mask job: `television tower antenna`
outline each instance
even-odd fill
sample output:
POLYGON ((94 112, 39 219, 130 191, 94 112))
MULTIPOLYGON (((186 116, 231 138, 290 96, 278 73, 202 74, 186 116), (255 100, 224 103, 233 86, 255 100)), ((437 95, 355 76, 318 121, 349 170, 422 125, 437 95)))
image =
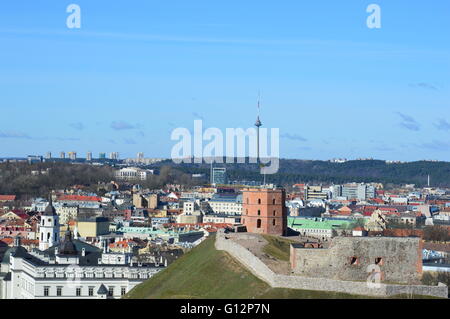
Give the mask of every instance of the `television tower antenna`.
POLYGON ((260 92, 258 92, 258 97, 257 106, 258 110, 257 119, 255 123, 255 125, 257 129, 257 142, 256 140, 257 146, 257 163, 261 162, 260 161, 259 152, 259 129, 262 125, 262 123, 260 120, 260 92))

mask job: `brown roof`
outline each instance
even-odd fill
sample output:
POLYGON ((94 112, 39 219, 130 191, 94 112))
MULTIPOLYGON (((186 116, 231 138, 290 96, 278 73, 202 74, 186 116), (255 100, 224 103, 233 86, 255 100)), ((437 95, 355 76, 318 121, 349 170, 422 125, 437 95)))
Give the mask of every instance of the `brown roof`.
POLYGON ((16 195, 0 195, 0 201, 14 201, 16 197, 16 195))

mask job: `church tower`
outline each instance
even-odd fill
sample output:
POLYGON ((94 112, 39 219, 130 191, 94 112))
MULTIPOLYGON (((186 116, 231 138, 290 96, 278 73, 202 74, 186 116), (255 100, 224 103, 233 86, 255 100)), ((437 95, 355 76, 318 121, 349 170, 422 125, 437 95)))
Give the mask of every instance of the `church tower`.
POLYGON ((57 214, 55 209, 52 204, 52 199, 50 195, 49 204, 44 211, 41 216, 40 226, 39 243, 39 250, 43 251, 55 245, 59 244, 60 240, 60 229, 59 218, 57 214))

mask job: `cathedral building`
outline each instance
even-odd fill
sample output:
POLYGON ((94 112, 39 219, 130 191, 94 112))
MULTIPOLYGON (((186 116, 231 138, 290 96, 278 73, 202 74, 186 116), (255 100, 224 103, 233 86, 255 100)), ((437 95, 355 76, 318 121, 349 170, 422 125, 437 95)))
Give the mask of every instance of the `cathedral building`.
POLYGON ((28 251, 21 245, 19 236, 15 240, 14 247, 10 248, 5 252, 0 269, 0 299, 55 299, 59 298, 74 299, 95 299, 120 298, 135 286, 149 278, 167 266, 167 262, 161 258, 151 263, 145 263, 137 262, 132 254, 127 252, 119 253, 110 253, 106 240, 103 245, 103 249, 73 238, 71 231, 67 229, 63 241, 59 237, 59 225, 58 218, 53 207, 50 202, 41 218, 39 244, 40 249, 35 249, 28 251))

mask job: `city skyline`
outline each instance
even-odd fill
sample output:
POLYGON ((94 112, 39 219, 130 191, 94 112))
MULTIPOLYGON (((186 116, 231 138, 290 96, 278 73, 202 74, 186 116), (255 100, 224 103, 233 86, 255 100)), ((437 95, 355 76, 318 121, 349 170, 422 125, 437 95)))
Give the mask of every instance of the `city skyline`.
POLYGON ((81 29, 67 29, 67 3, 57 5, 49 1, 27 4, 27 10, 20 10, 22 1, 0 4, 0 38, 6 49, 0 52, 0 80, 1 110, 8 115, 0 118, 0 157, 25 157, 32 154, 76 150, 80 154, 117 151, 122 158, 134 157, 139 150, 149 157, 170 157, 170 150, 175 142, 170 140, 170 132, 177 127, 192 129, 194 119, 202 119, 207 127, 218 127, 223 131, 228 127, 252 127, 255 120, 257 96, 261 90, 261 118, 266 128, 280 128, 280 158, 320 159, 369 157, 390 160, 414 161, 424 159, 448 160, 450 156, 450 120, 448 116, 450 60, 448 2, 438 0, 431 6, 425 2, 377 1, 381 8, 382 29, 369 29, 366 25, 368 3, 360 1, 303 3, 288 1, 283 6, 252 1, 244 3, 233 1, 222 4, 199 1, 191 3, 175 2, 170 6, 159 3, 137 1, 135 6, 105 2, 75 1, 81 8, 81 29))

